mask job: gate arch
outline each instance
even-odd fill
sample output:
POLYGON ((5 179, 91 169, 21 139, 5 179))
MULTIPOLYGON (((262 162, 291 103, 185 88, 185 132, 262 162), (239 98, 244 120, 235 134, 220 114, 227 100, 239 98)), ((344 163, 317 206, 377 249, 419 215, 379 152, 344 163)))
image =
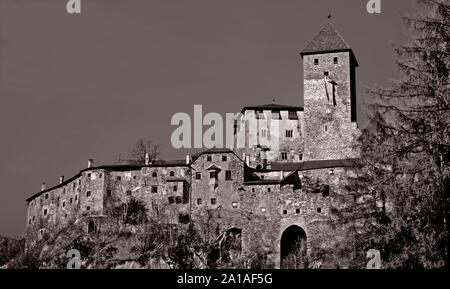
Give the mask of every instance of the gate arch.
POLYGON ((307 268, 307 237, 305 231, 300 227, 296 225, 293 225, 285 229, 281 237, 280 244, 280 265, 281 269, 302 269, 307 268))

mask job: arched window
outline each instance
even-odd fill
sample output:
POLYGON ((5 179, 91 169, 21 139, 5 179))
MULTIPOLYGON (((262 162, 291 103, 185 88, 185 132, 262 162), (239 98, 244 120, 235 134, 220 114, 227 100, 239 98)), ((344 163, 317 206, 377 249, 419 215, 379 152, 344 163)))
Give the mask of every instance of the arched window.
POLYGON ((170 171, 170 173, 169 173, 171 177, 175 176, 175 175, 174 171, 170 171))
POLYGON ((157 177, 157 172, 153 172, 152 175, 152 177, 157 177))

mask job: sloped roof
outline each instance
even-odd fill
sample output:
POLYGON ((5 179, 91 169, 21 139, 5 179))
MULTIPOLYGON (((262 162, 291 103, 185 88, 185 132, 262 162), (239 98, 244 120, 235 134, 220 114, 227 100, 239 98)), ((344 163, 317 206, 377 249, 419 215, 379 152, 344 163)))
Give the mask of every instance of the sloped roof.
POLYGON ((357 165, 358 159, 338 159, 336 160, 319 160, 300 162, 292 163, 272 162, 270 171, 301 171, 321 169, 328 169, 342 167, 354 167, 357 165))
POLYGON ((325 53, 328 52, 349 51, 356 66, 358 66, 356 59, 350 46, 344 39, 336 29, 332 23, 328 22, 322 29, 305 48, 301 51, 301 55, 325 53))
POLYGON ((350 50, 351 48, 346 42, 333 25, 329 21, 306 47, 306 48, 302 50, 301 54, 323 52, 341 50, 350 50))

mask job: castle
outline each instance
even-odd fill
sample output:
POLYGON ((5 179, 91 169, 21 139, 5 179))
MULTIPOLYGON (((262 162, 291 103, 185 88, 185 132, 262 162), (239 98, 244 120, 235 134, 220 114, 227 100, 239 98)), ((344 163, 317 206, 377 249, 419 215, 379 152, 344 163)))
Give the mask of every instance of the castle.
POLYGON ((276 267, 286 268, 285 264, 294 253, 297 267, 304 267, 313 249, 331 247, 339 237, 342 229, 333 224, 337 217, 334 213, 336 208, 353 197, 343 189, 349 176, 354 176, 354 161, 358 156, 358 149, 353 145, 358 134, 357 118, 355 70, 358 64, 352 50, 331 23, 327 23, 300 54, 303 60, 304 107, 272 104, 242 108, 243 118, 264 120, 267 127, 244 131, 246 139, 256 134, 278 138, 279 148, 273 152, 271 147, 255 146, 239 149, 214 148, 181 160, 138 163, 134 161, 120 161, 113 165, 96 166, 89 159, 88 166, 70 179, 60 178, 59 184, 51 188, 44 188, 27 199, 27 235, 29 240, 38 239, 47 231, 65 226, 70 220, 77 219, 83 221, 88 232, 100 230, 118 205, 126 203, 130 198, 142 199, 148 210, 148 214, 170 224, 183 225, 192 221, 204 219, 207 213, 211 215, 219 233, 229 233, 239 237, 242 255, 255 244, 265 248, 276 267), (275 133, 269 129, 276 122, 279 128, 275 133), (269 152, 274 156, 271 160, 266 159, 269 152))

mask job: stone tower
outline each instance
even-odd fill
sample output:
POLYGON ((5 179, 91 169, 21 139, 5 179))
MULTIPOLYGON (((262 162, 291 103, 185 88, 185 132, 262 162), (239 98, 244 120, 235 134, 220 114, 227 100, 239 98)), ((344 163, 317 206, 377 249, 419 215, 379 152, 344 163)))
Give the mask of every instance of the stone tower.
POLYGON ((331 23, 327 23, 324 27, 302 52, 304 75, 304 113, 305 135, 305 149, 304 160, 342 159, 358 157, 358 152, 354 147, 355 136, 360 133, 356 123, 357 119, 355 77, 355 68, 359 66, 352 50, 331 23))

